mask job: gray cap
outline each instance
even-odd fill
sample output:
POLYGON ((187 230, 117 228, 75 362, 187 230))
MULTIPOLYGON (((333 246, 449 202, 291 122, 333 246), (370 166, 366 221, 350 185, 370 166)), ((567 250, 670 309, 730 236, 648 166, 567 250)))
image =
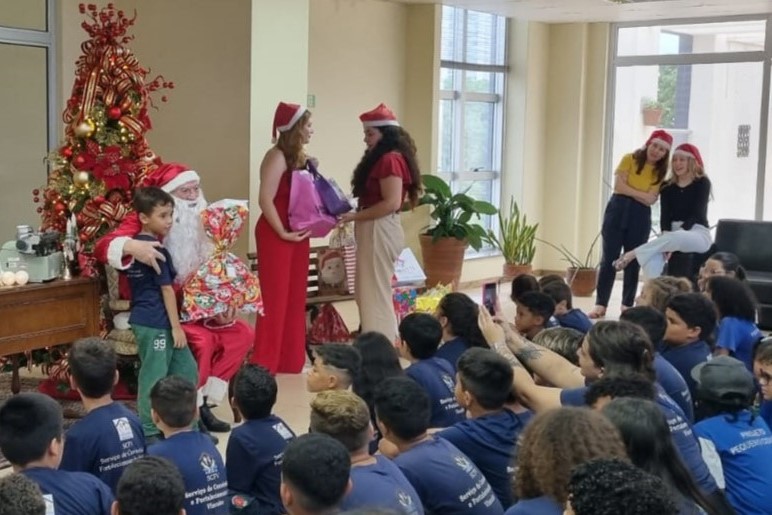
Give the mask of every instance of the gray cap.
POLYGON ((747 369, 743 362, 729 356, 718 356, 696 366, 691 370, 691 376, 697 383, 699 396, 718 401, 724 401, 732 398, 749 399, 755 394, 756 389, 753 376, 747 369))

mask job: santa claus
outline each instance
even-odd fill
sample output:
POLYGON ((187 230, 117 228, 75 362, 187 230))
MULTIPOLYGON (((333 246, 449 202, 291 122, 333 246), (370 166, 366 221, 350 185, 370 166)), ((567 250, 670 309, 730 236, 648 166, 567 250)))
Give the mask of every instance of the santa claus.
MULTIPOLYGON (((208 431, 225 432, 230 430, 230 425, 214 416, 210 407, 224 401, 228 391, 228 382, 239 369, 253 341, 253 332, 249 325, 235 318, 235 310, 231 309, 226 313, 215 318, 181 324, 189 345, 197 361, 199 370, 200 420, 208 431)), ((175 200, 173 225, 162 244, 168 250, 178 274, 175 280, 175 286, 180 287, 212 253, 212 244, 204 232, 200 216, 207 204, 200 187, 200 179, 197 173, 184 165, 175 162, 161 165, 147 176, 142 186, 156 186, 171 194, 175 200)), ((156 249, 160 243, 132 239, 142 228, 136 213, 130 213, 122 222, 120 226, 97 242, 94 253, 98 260, 120 270, 126 269, 134 259, 158 269, 157 260, 165 260, 164 256, 156 249)), ((130 298, 127 282, 122 281, 120 291, 123 298, 130 298)))

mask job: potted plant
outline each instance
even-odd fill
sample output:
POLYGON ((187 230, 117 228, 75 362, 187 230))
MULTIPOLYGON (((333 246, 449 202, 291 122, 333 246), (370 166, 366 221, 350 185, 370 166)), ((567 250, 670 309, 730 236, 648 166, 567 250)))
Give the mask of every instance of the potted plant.
POLYGON ((557 250, 561 254, 564 261, 568 262, 569 266, 566 272, 566 280, 571 288, 573 294, 577 296, 584 297, 591 296, 595 289, 597 281, 597 265, 595 260, 594 251, 596 245, 601 235, 599 232, 593 240, 586 255, 581 259, 570 251, 563 245, 558 246, 543 240, 537 240, 557 250))
POLYGON ((663 106, 661 102, 645 96, 642 100, 642 112, 644 125, 649 126, 658 126, 660 123, 663 111, 663 106))
POLYGON ((493 231, 489 231, 489 238, 501 252, 505 260, 503 267, 503 276, 508 279, 524 274, 530 274, 532 270, 532 263, 536 249, 535 244, 535 237, 538 224, 528 224, 526 215, 521 212, 513 197, 510 197, 509 210, 506 217, 500 209, 498 214, 500 238, 496 236, 493 231))
POLYGON ((464 192, 453 194, 449 185, 439 176, 424 174, 422 178, 424 192, 418 205, 430 205, 432 224, 425 232, 419 235, 423 259, 424 270, 427 277, 426 286, 432 287, 438 284, 451 284, 455 290, 460 278, 465 252, 468 247, 478 250, 486 243, 491 241, 484 227, 478 223, 471 222, 473 217, 479 219, 480 215, 495 215, 498 209, 490 203, 473 199, 464 192))

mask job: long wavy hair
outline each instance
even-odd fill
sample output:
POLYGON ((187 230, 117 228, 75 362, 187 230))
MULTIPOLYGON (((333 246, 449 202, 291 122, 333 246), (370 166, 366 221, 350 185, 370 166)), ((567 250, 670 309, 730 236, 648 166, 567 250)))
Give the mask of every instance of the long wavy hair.
POLYGON ((307 157, 304 151, 304 144, 302 130, 309 120, 311 116, 310 111, 306 110, 292 128, 287 131, 280 133, 277 141, 276 146, 283 153, 289 170, 295 170, 305 168, 307 157))
POLYGON ((411 207, 415 207, 418 202, 418 198, 421 191, 421 174, 417 159, 417 149, 414 141, 406 130, 398 126, 385 126, 373 128, 381 132, 382 137, 374 148, 366 150, 362 158, 354 170, 351 184, 354 197, 361 197, 365 190, 367 182, 373 167, 382 156, 388 152, 397 151, 404 157, 410 170, 411 182, 407 187, 408 201, 411 207))
POLYGON ((449 325, 451 334, 464 340, 469 347, 479 347, 488 348, 489 346, 483 335, 478 323, 479 307, 470 297, 465 294, 458 292, 452 292, 445 295, 439 302, 437 315, 446 317, 449 325))
MULTIPOLYGON (((668 164, 670 161, 670 151, 668 150, 666 154, 658 161, 654 164, 655 176, 652 182, 652 185, 660 184, 664 181, 668 171, 668 164)), ((648 146, 635 150, 632 155, 636 164, 636 175, 640 175, 647 161, 647 152, 648 146)))
POLYGON ((548 496, 561 505, 565 503, 568 495, 568 486, 572 470, 577 466, 597 458, 618 458, 628 462, 626 450, 618 432, 611 422, 599 413, 586 408, 565 407, 547 411, 539 414, 527 425, 521 436, 521 441, 516 460, 516 468, 514 489, 517 498, 526 499, 548 496))
POLYGON ((386 336, 378 332, 371 331, 360 334, 354 341, 353 346, 360 352, 362 359, 360 372, 353 382, 352 390, 366 402, 369 408, 373 413, 373 397, 378 384, 387 378, 404 375, 396 349, 386 336))

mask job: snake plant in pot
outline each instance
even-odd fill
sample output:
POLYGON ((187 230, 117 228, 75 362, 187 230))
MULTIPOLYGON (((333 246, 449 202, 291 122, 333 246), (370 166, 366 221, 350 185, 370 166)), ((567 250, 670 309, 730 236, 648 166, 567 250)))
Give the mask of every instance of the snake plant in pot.
POLYGON ((530 274, 532 270, 532 264, 536 249, 535 243, 538 224, 528 224, 527 216, 521 212, 515 200, 511 196, 509 206, 509 211, 505 214, 500 210, 498 214, 500 236, 496 236, 493 231, 489 231, 489 236, 494 245, 500 250, 505 260, 503 267, 503 276, 508 279, 524 274, 530 274))
POLYGON ((558 246, 550 242, 539 239, 537 240, 558 251, 561 255, 563 260, 569 264, 566 273, 566 281, 570 286, 573 294, 577 296, 584 297, 591 296, 595 289, 597 281, 597 259, 595 255, 595 247, 602 233, 598 233, 590 244, 587 254, 582 259, 570 251, 562 244, 558 246))
POLYGON ((423 258, 424 270, 427 277, 426 285, 430 287, 440 284, 452 284, 455 290, 461 275, 465 251, 469 246, 478 251, 484 244, 491 242, 488 232, 480 223, 474 222, 473 218, 479 220, 481 215, 494 215, 499 211, 490 203, 473 199, 467 194, 468 190, 454 194, 449 184, 437 175, 422 175, 423 191, 419 204, 430 206, 431 225, 419 236, 423 258))

